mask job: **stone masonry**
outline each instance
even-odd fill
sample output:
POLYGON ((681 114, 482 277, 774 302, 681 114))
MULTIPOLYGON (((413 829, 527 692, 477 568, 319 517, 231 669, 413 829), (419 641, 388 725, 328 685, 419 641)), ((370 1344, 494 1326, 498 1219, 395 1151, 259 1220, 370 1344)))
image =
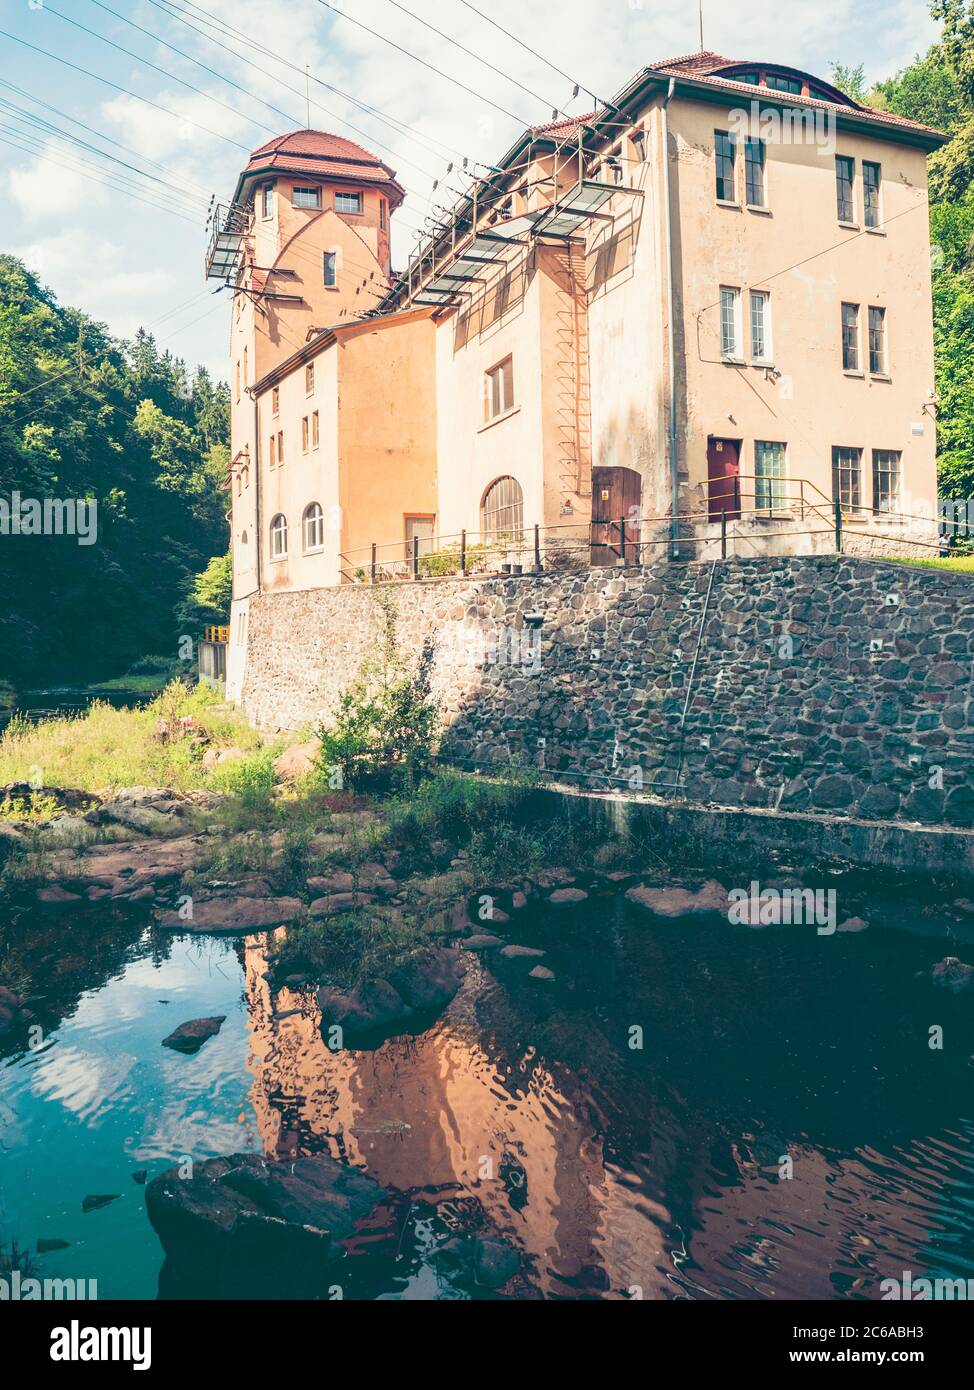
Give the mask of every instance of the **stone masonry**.
MULTIPOLYGON (((644 790, 702 804, 764 807, 966 827, 974 826, 974 584, 966 575, 834 555, 746 560, 533 576, 411 582, 384 586, 395 598, 403 647, 417 654, 427 633, 436 639, 435 690, 442 704, 444 760, 485 770, 517 759, 547 768, 557 779, 592 789, 644 790)), ((369 586, 345 587, 255 596, 251 603, 244 709, 261 728, 294 729, 326 720, 374 644, 382 619, 369 586)))

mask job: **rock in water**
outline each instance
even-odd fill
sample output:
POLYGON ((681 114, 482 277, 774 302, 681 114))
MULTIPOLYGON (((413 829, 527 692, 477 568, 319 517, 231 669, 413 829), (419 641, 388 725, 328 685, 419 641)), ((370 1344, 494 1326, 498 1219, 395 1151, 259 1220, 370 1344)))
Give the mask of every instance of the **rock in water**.
POLYGON ((162 1041, 162 1045, 187 1054, 197 1052, 209 1038, 218 1034, 226 1016, 214 1016, 188 1021, 180 1025, 162 1041))
POLYGON ((70 1243, 61 1239, 53 1238, 55 1239, 39 1239, 37 1242, 37 1254, 45 1254, 69 1248, 70 1243))
MULTIPOLYGON (((181 1177, 177 1166, 153 1179, 146 1188, 146 1210, 167 1256, 159 1291, 171 1297, 277 1299, 327 1297, 330 1286, 348 1281, 347 1259, 340 1274, 335 1264, 349 1253, 346 1245, 387 1196, 373 1178, 324 1156, 276 1162, 250 1153, 196 1163, 191 1178, 181 1177)), ((379 1216, 370 1223, 370 1230, 382 1222, 379 1216)))
POLYGON ((118 1199, 121 1194, 92 1194, 85 1197, 82 1202, 82 1209, 84 1213, 99 1209, 118 1199))
POLYGON ((954 993, 965 992, 974 988, 974 966, 961 962, 957 957, 948 957, 933 966, 930 973, 930 978, 934 985, 954 993))

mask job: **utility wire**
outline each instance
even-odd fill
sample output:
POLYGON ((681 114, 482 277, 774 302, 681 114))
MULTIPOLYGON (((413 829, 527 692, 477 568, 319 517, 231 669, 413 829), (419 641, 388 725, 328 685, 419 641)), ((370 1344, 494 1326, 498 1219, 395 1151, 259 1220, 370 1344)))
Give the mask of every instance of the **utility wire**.
POLYGON ((531 123, 472 88, 381 33, 371 28, 327 0, 317 0, 321 5, 348 22, 355 25, 441 77, 447 81, 525 127, 530 128, 531 123))
POLYGON ((40 47, 4 30, 0 30, 0 36, 10 40, 84 75, 172 117, 183 123, 188 123, 210 135, 249 153, 249 148, 244 144, 207 127, 181 113, 175 112, 116 83, 55 54, 48 49, 40 47))
MULTIPOLYGON (((192 0, 184 0, 184 6, 177 6, 174 0, 161 0, 165 5, 164 13, 171 13, 171 17, 189 12, 193 18, 225 35, 231 35, 248 48, 304 76, 306 70, 266 45, 247 36, 244 31, 215 16, 192 0)), ((456 155, 461 158, 465 157, 462 152, 392 116, 310 73, 311 80, 401 133, 409 134, 426 146, 430 153, 437 154, 429 145, 437 145, 447 156, 456 155)), ((239 53, 225 45, 220 45, 239 58, 239 53)), ((159 0, 149 0, 154 6, 161 7, 159 0)), ((184 19, 191 29, 196 27, 184 19)))

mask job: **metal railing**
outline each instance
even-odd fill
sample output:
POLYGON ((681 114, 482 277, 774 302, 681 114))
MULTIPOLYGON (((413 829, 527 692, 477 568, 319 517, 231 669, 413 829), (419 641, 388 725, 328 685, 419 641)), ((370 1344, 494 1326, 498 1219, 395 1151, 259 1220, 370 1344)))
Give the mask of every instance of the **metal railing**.
POLYGON ((701 508, 678 514, 679 537, 671 535, 671 516, 640 514, 608 520, 577 521, 542 527, 539 523, 496 535, 467 531, 373 543, 340 554, 340 575, 343 582, 374 583, 580 571, 600 567, 639 567, 668 554, 670 559, 714 558, 715 547, 724 560, 743 548, 754 554, 765 535, 772 539, 829 537, 828 547, 841 553, 847 526, 854 523, 855 533, 889 541, 896 538, 870 530, 870 524, 900 526, 908 522, 922 523, 931 529, 929 541, 911 534, 902 538, 910 545, 934 551, 939 549, 936 518, 889 512, 873 515, 826 497, 814 484, 795 482, 786 492, 787 482, 759 506, 746 506, 740 492, 728 494, 735 505, 712 512, 714 495, 709 490, 701 508), (773 531, 759 523, 776 522, 773 531))

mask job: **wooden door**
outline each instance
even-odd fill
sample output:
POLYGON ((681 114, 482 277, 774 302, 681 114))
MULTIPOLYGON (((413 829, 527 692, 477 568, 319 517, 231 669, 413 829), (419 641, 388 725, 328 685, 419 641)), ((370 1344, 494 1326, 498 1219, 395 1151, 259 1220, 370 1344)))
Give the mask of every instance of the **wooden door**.
POLYGON ((626 566, 639 564, 640 548, 641 475, 633 469, 615 466, 592 468, 593 490, 591 552, 591 565, 596 566, 620 564, 624 555, 626 566))
POLYGON ((741 514, 740 479, 740 441, 735 439, 715 438, 711 436, 708 440, 708 514, 710 522, 719 521, 723 512, 729 521, 739 519, 741 514))

